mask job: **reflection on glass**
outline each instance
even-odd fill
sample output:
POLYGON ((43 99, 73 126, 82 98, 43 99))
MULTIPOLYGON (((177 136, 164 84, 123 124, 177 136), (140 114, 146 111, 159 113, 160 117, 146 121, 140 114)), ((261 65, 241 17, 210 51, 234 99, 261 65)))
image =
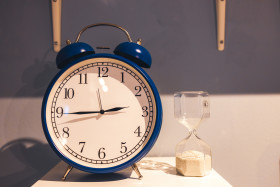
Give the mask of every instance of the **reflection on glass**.
POLYGON ((99 78, 99 84, 100 84, 103 91, 104 92, 108 92, 108 86, 106 84, 104 79, 103 78, 99 78))

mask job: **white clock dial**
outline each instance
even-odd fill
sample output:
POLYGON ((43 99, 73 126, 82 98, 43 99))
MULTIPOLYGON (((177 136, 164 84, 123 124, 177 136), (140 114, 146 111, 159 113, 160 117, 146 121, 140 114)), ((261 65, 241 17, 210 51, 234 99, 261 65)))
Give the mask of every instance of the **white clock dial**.
POLYGON ((96 58, 83 61, 73 66, 64 72, 58 79, 53 86, 48 97, 46 109, 46 116, 47 128, 51 138, 57 149, 65 156, 71 160, 83 166, 97 168, 106 168, 116 166, 126 162, 134 157, 141 151, 148 141, 153 131, 155 124, 156 110, 155 99, 151 87, 140 73, 130 66, 123 62, 115 59, 107 58, 96 58))

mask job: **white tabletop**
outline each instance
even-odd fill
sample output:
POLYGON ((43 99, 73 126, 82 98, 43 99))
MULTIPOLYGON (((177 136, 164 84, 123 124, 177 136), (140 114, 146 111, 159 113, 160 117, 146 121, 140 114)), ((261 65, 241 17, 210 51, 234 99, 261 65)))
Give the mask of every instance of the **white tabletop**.
POLYGON ((103 174, 92 174, 81 171, 74 169, 70 172, 65 182, 60 180, 64 173, 67 167, 67 163, 61 162, 52 169, 41 179, 34 184, 33 187, 47 187, 51 186, 53 187, 57 186, 62 187, 72 187, 77 186, 84 187, 93 186, 98 187, 111 186, 118 187, 143 186, 148 187, 152 186, 169 187, 187 187, 207 187, 211 186, 216 187, 228 187, 232 186, 221 176, 213 169, 209 175, 204 177, 185 177, 177 174, 175 166, 175 157, 147 157, 138 162, 137 164, 140 171, 143 177, 140 181, 135 172, 130 168, 115 173, 103 174))

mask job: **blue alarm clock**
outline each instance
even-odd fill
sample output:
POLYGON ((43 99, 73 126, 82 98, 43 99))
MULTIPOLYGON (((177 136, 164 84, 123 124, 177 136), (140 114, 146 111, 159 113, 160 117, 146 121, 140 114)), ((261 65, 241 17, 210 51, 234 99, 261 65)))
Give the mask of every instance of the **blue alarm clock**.
POLYGON ((80 31, 75 42, 71 44, 70 40, 66 41, 68 45, 59 52, 56 59, 57 67, 61 69, 51 82, 47 89, 43 100, 42 109, 42 122, 45 135, 52 148, 62 160, 69 164, 68 169, 64 177, 68 174, 72 167, 88 172, 95 173, 104 173, 115 172, 123 169, 132 166, 138 171, 135 163, 145 156, 151 149, 156 141, 161 129, 162 117, 162 107, 159 94, 152 80, 142 68, 149 68, 151 65, 151 55, 145 48, 140 45, 140 41, 133 43, 129 34, 125 29, 117 25, 106 23, 89 25, 80 31), (78 42, 81 35, 85 30, 97 26, 111 26, 122 30, 126 35, 129 41, 119 44, 114 51, 114 54, 101 53, 97 54, 91 46, 85 43, 78 42))

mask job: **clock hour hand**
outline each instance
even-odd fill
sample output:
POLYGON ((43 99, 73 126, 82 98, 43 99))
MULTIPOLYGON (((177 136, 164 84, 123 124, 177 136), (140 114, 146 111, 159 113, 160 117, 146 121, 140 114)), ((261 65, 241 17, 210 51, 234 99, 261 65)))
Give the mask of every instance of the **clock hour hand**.
POLYGON ((125 108, 129 108, 127 107, 116 107, 103 111, 106 112, 111 112, 118 111, 125 108))

